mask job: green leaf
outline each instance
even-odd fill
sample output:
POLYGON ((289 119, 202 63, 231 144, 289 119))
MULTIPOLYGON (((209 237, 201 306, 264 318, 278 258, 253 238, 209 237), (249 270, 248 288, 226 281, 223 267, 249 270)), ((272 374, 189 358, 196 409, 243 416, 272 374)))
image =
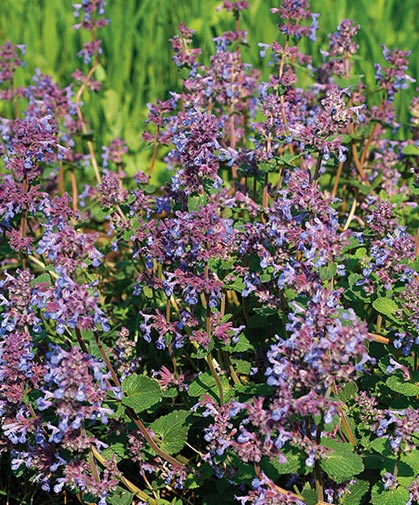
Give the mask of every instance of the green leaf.
POLYGON ((122 390, 125 394, 121 402, 126 406, 133 408, 136 413, 140 413, 154 405, 161 400, 161 389, 159 383, 155 380, 145 376, 135 375, 131 375, 124 380, 122 384, 122 390))
POLYGON ((303 488, 301 494, 302 495, 304 499, 304 503, 307 505, 317 505, 318 501, 317 491, 311 488, 309 483, 306 483, 303 488))
POLYGON ((332 453, 328 454, 327 458, 320 461, 320 466, 328 475, 330 477, 337 482, 342 482, 351 478, 363 471, 364 467, 361 457, 353 452, 353 448, 351 444, 347 443, 343 443, 333 439, 327 438, 322 438, 322 446, 333 449, 332 453))
POLYGON ((190 196, 188 199, 188 211, 190 212, 199 210, 200 207, 204 207, 206 204, 208 199, 206 195, 201 195, 199 196, 190 196))
POLYGON ((387 456, 391 455, 392 453, 391 446, 390 448, 388 437, 380 437, 372 441, 370 445, 373 450, 382 455, 387 456))
POLYGON ((113 492, 111 496, 107 498, 107 502, 111 505, 131 505, 134 495, 128 491, 119 486, 113 491, 113 492))
POLYGON ((373 306, 378 312, 382 314, 391 316, 397 309, 398 311, 398 305, 393 301, 391 299, 382 297, 383 298, 378 298, 373 302, 373 306))
POLYGON ((34 286, 38 286, 45 283, 46 284, 49 286, 52 286, 51 277, 49 273, 44 273, 38 276, 33 280, 33 284, 34 286))
POLYGON ((343 501, 343 505, 360 505, 363 497, 369 488, 369 483, 365 481, 359 480, 353 485, 349 489, 349 493, 344 495, 343 501))
POLYGON ((419 396, 419 385, 410 382, 406 382, 398 376, 394 375, 386 379, 386 384, 391 390, 401 394, 405 396, 419 396))
POLYGON ((281 475, 294 473, 297 474, 304 474, 305 459, 300 451, 294 447, 290 447, 287 451, 284 447, 284 455, 288 461, 285 463, 279 463, 275 458, 270 460, 270 462, 277 472, 281 475))
POLYGON ((186 424, 186 420, 190 415, 190 411, 176 410, 168 414, 159 418, 150 425, 150 429, 161 439, 160 448, 169 454, 175 454, 181 451, 186 442, 189 428, 189 424, 186 424))
POLYGON ((125 445, 122 443, 119 442, 112 444, 107 448, 102 451, 101 454, 105 459, 110 460, 111 460, 114 455, 115 455, 118 463, 127 457, 127 452, 126 454, 125 445))
POLYGON ((224 345, 223 348, 224 349, 230 352, 242 352, 253 349, 254 347, 248 339, 243 333, 240 333, 238 339, 237 343, 235 344, 224 345))
POLYGON ((409 500, 409 492, 404 487, 399 487, 395 489, 389 490, 385 490, 382 482, 374 485, 372 489, 371 502, 374 505, 405 505, 409 500))
POLYGON ((407 144, 403 149, 403 155, 408 156, 419 156, 419 147, 415 144, 407 144))
POLYGON ((331 263, 320 268, 320 277, 323 281, 332 279, 336 274, 337 268, 337 264, 335 263, 331 263))
POLYGON ((413 468, 415 474, 419 474, 419 450, 413 450, 407 453, 403 453, 401 457, 401 461, 406 464, 413 468))
POLYGON ((355 396, 358 391, 358 387, 356 383, 354 382, 350 382, 346 384, 342 390, 338 395, 339 399, 343 401, 345 403, 349 400, 354 396, 355 396))

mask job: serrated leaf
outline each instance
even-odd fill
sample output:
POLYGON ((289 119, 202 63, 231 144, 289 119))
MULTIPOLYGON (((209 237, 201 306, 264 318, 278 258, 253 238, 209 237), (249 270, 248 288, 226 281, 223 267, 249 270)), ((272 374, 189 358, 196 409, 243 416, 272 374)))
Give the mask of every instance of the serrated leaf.
POLYGON ((354 396, 355 396, 358 391, 358 387, 356 383, 354 382, 350 382, 346 384, 342 390, 338 395, 339 399, 343 401, 345 403, 349 400, 354 396))
POLYGON ((316 490, 312 489, 308 483, 306 483, 301 493, 304 499, 304 503, 307 505, 317 505, 318 501, 318 498, 316 490))
MULTIPOLYGON (((219 400, 218 393, 218 389, 214 377, 208 372, 204 372, 194 379, 189 386, 188 390, 188 394, 193 397, 198 397, 204 394, 209 394, 213 399, 219 400)), ((224 383, 225 378, 221 378, 222 383, 224 383)), ((226 392, 226 389, 223 390, 226 392)))
POLYGON ((49 286, 52 286, 51 277, 49 273, 44 273, 38 276, 33 280, 33 284, 34 286, 38 286, 45 283, 46 284, 49 286))
POLYGON ((391 316, 398 308, 397 304, 392 300, 388 298, 383 297, 381 298, 377 298, 372 304, 375 310, 384 315, 389 315, 391 316))
POLYGON ((363 497, 369 489, 369 483, 365 481, 359 480, 354 485, 350 486, 348 494, 345 494, 343 501, 343 505, 360 505, 363 497))
POLYGON ((234 344, 223 346, 223 350, 224 349, 230 352, 242 352, 253 349, 254 347, 248 339, 243 333, 240 333, 236 344, 234 344))
POLYGON ((370 445, 373 450, 382 455, 387 456, 391 455, 392 453, 391 446, 390 448, 388 437, 381 437, 372 441, 370 445))
POLYGON ((322 446, 333 449, 332 453, 328 454, 327 458, 320 461, 320 466, 328 475, 330 477, 337 482, 342 482, 351 478, 363 471, 364 467, 361 457, 353 452, 353 448, 351 444, 347 443, 343 443, 333 439, 327 438, 322 438, 322 446))
POLYGON ((399 377, 395 375, 393 375, 386 380, 386 384, 391 390, 401 394, 405 396, 419 396, 419 385, 410 382, 406 382, 399 377))
POLYGON ((206 195, 201 195, 199 196, 190 196, 188 199, 188 208, 189 212, 196 211, 201 207, 204 207, 206 204, 208 199, 206 195))
POLYGON ((112 495, 107 498, 107 502, 111 505, 131 505, 134 495, 128 491, 119 486, 112 492, 112 495))
POLYGON ((403 149, 403 155, 408 156, 419 156, 419 147, 415 144, 407 144, 403 149))
POLYGON ((175 454, 181 451, 186 442, 189 428, 189 424, 186 423, 186 419, 190 416, 190 411, 176 410, 168 414, 159 418, 150 425, 150 429, 161 439, 160 448, 169 454, 175 454))
POLYGON ((272 459, 270 462, 278 473, 281 475, 288 474, 300 474, 304 473, 304 458, 299 450, 291 446, 289 450, 284 450, 284 455, 288 461, 285 463, 279 463, 276 459, 272 459))
POLYGON ((102 449, 101 455, 106 459, 110 461, 115 454, 117 461, 118 462, 126 458, 127 454, 125 449, 125 445, 119 442, 112 444, 107 448, 103 450, 102 449))
POLYGON ((336 274, 337 268, 337 264, 335 263, 331 263, 320 268, 320 277, 323 281, 332 279, 336 274))
POLYGON ((125 379, 122 384, 122 390, 124 394, 122 401, 123 405, 133 408, 136 413, 139 413, 149 408, 157 403, 161 400, 161 389, 159 383, 155 380, 148 377, 134 374, 125 379))
POLYGON ((412 450, 411 452, 405 453, 402 454, 401 459, 402 462, 407 464, 408 465, 413 469, 415 474, 419 474, 419 450, 412 450))
POLYGON ((389 490, 385 490, 382 483, 379 483, 373 486, 371 496, 371 501, 372 505, 406 505, 409 500, 409 492, 404 488, 399 486, 398 488, 389 490))

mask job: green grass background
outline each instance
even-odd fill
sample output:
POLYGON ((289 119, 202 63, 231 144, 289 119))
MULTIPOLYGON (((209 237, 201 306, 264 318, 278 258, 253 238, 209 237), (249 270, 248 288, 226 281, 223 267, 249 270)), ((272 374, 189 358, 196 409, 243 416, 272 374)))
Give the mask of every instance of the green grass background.
MULTIPOLYGON (((176 33, 176 27, 182 20, 197 32, 195 42, 202 48, 207 59, 213 47, 212 38, 224 30, 232 28, 232 18, 228 13, 215 11, 221 0, 108 0, 107 16, 111 21, 109 26, 101 30, 100 35, 104 42, 104 53, 97 77, 104 79, 102 91, 95 95, 84 96, 91 125, 99 145, 107 143, 116 136, 122 136, 127 140, 131 153, 135 153, 135 165, 148 157, 141 140, 147 102, 168 98, 168 90, 179 90, 180 77, 172 60, 171 46, 168 39, 176 33)), ((412 77, 419 79, 419 0, 311 0, 312 11, 321 13, 317 43, 308 42, 303 47, 312 54, 315 63, 320 61, 319 48, 327 49, 327 33, 334 31, 340 19, 349 18, 362 25, 356 41, 360 44, 360 57, 356 62, 356 72, 365 74, 368 82, 373 84, 374 62, 383 62, 380 44, 412 51, 409 70, 412 77)), ((83 63, 75 55, 82 45, 81 34, 71 29, 74 23, 72 0, 0 0, 0 44, 9 39, 12 43, 24 43, 27 47, 27 67, 19 71, 18 78, 22 84, 38 68, 53 75, 62 86, 71 82, 71 73, 83 63)), ((267 64, 259 58, 258 41, 267 43, 281 38, 276 27, 277 17, 270 14, 269 9, 280 4, 279 0, 250 0, 251 8, 245 15, 242 26, 249 31, 249 48, 245 52, 246 60, 260 68, 267 64)), ((402 122, 407 120, 408 102, 415 92, 413 84, 398 102, 402 122)), ((0 116, 3 111, 0 103, 0 116)))

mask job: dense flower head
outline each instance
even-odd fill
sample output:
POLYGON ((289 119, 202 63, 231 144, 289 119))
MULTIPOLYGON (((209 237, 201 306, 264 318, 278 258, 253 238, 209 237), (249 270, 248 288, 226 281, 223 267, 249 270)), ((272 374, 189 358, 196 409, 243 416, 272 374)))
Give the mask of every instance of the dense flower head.
POLYGON ((201 111, 197 108, 193 108, 184 113, 180 112, 177 117, 177 123, 174 127, 172 141, 175 147, 169 152, 168 157, 171 165, 180 167, 173 177, 173 184, 175 188, 184 187, 187 193, 200 191, 205 180, 211 180, 216 187, 222 183, 217 171, 220 165, 218 154, 221 147, 218 140, 221 134, 221 121, 214 116, 201 111))
POLYGON ((37 401, 37 405, 40 410, 52 408, 58 419, 57 426, 49 424, 50 440, 56 443, 60 442, 66 437, 71 437, 74 429, 78 431, 84 420, 99 421, 105 425, 108 421, 108 415, 113 412, 108 408, 102 405, 110 388, 106 380, 110 374, 103 371, 104 365, 75 347, 67 351, 55 345, 47 354, 46 371, 44 377, 43 395, 37 401))
POLYGON ((278 25, 280 31, 284 34, 291 37, 295 37, 297 40, 306 35, 311 40, 316 40, 316 32, 318 28, 318 24, 317 19, 320 14, 311 13, 308 0, 283 0, 282 4, 280 8, 271 8, 271 12, 280 14, 283 24, 278 25), (304 25, 300 23, 306 20, 311 17, 312 23, 311 25, 304 25))
POLYGON ((367 354, 365 344, 368 339, 367 327, 359 321, 353 311, 339 309, 339 293, 333 292, 318 292, 311 300, 306 311, 294 303, 294 312, 289 314, 289 321, 286 328, 290 335, 285 341, 278 337, 278 344, 273 345, 268 353, 268 358, 270 365, 266 372, 268 379, 268 384, 280 387, 285 382, 295 386, 296 390, 304 391, 304 388, 321 390, 328 387, 333 381, 337 383, 347 380, 363 368, 364 363, 368 362, 370 358, 367 354), (301 373, 306 366, 306 371, 301 373))
POLYGON ((9 86, 13 84, 15 71, 24 64, 21 58, 25 53, 25 45, 13 45, 10 41, 6 41, 0 48, 0 85, 5 85, 5 89, 0 89, 0 98, 9 101, 13 99, 17 90, 13 94, 13 88, 9 86))
POLYGON ((18 180, 22 180, 26 178, 29 182, 33 182, 41 174, 44 163, 54 163, 63 158, 66 150, 59 142, 57 134, 57 125, 55 120, 50 114, 42 117, 37 117, 32 119, 16 120, 13 124, 9 132, 3 134, 3 140, 6 145, 6 166, 18 180))
POLYGON ((36 310, 42 303, 40 297, 42 297, 45 290, 46 286, 42 284, 34 286, 34 276, 28 269, 22 270, 18 269, 14 276, 6 272, 5 279, 0 282, 0 296, 2 309, 1 312, 2 318, 0 328, 0 334, 13 331, 16 329, 27 331, 28 326, 33 328, 35 332, 40 331, 39 325, 40 321, 36 310))
POLYGON ((44 254, 48 259, 54 263, 57 271, 71 273, 75 271, 77 267, 86 268, 86 259, 95 267, 100 266, 104 255, 94 246, 96 235, 77 232, 72 226, 67 224, 62 226, 57 230, 50 226, 46 227, 36 249, 38 254, 44 254))
POLYGON ((337 31, 329 36, 330 41, 329 43, 330 51, 330 55, 336 56, 341 55, 351 55, 356 54, 359 46, 353 41, 353 38, 357 33, 361 25, 357 25, 351 20, 345 19, 338 24, 337 31))
POLYGON ((123 156, 128 152, 128 148, 125 141, 120 138, 115 138, 110 142, 109 146, 104 146, 102 155, 103 165, 107 169, 109 161, 117 165, 122 165, 123 161, 123 156))
POLYGON ((248 8, 249 8, 249 2, 245 0, 236 0, 234 1, 224 0, 222 4, 216 9, 225 9, 226 11, 230 11, 236 13, 236 14, 248 8))
POLYGON ((105 26, 110 22, 104 18, 106 2, 103 0, 83 0, 82 3, 73 4, 74 10, 73 14, 77 18, 81 18, 79 23, 75 24, 73 29, 79 30, 77 29, 92 30, 105 26))
POLYGON ((383 45, 383 56, 390 66, 384 67, 379 64, 375 64, 376 72, 375 78, 378 85, 387 92, 388 100, 392 102, 396 93, 401 89, 407 89, 409 82, 415 82, 415 79, 406 74, 409 62, 408 59, 411 51, 404 51, 397 49, 392 51, 383 45))
POLYGON ((197 59, 201 53, 201 49, 190 47, 192 43, 192 38, 194 31, 190 29, 182 22, 178 28, 179 34, 170 39, 174 53, 173 59, 178 67, 183 67, 190 68, 193 75, 195 73, 197 65, 197 59))
POLYGON ((103 311, 98 304, 98 293, 93 290, 91 286, 84 284, 79 284, 70 278, 66 273, 62 272, 54 285, 48 288, 43 295, 45 311, 44 314, 46 318, 56 322, 56 333, 62 335, 66 326, 72 329, 76 328, 87 330, 95 330, 97 324, 105 331, 109 330, 108 320, 103 311))

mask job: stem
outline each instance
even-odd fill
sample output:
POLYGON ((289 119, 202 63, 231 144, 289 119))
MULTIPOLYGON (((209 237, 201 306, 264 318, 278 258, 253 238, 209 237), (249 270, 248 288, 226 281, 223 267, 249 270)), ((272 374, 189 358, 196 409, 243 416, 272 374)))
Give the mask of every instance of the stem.
POLYGON ((62 161, 60 161, 59 166, 59 175, 58 179, 59 187, 59 192, 61 196, 63 196, 65 191, 64 180, 64 169, 62 161))
POLYGON ((352 150, 353 160, 363 183, 368 186, 370 186, 370 184, 363 169, 363 167, 359 159, 356 145, 355 141, 352 141, 352 150))
POLYGON ((393 475, 396 480, 397 478, 397 477, 399 469, 399 465, 401 457, 401 453, 400 448, 397 453, 395 465, 393 471, 393 475))
MULTIPOLYGON (((225 403, 224 398, 224 393, 222 384, 219 376, 216 370, 210 353, 206 356, 206 360, 212 375, 214 378, 219 392, 220 402, 221 407, 225 403)), ((208 342, 210 342, 212 337, 211 318, 211 308, 209 304, 209 294, 205 294, 206 302, 206 315, 205 319, 208 338, 208 342)), ((209 279, 209 267, 206 263, 204 272, 205 280, 208 281, 209 279)))
POLYGON ((268 200, 269 196, 268 189, 268 174, 266 173, 265 175, 263 191, 262 207, 265 208, 268 206, 268 200))
POLYGON ((213 361, 211 355, 207 355, 205 359, 214 378, 218 389, 220 399, 220 403, 221 407, 225 403, 223 387, 219 376, 214 366, 213 361))
MULTIPOLYGON (((177 363, 175 355, 174 355, 172 343, 170 343, 169 345, 168 343, 168 348, 174 371, 174 376, 177 378, 179 376, 177 367, 177 363)), ((170 306, 171 308, 170 296, 167 300, 166 311, 166 318, 167 322, 170 322, 170 306)))
POLYGON ((155 164, 157 156, 158 147, 159 143, 158 144, 159 127, 156 127, 156 132, 154 141, 154 145, 152 158, 148 173, 148 176, 151 177, 155 164))
POLYGON ((337 169, 336 177, 333 188, 332 193, 332 198, 335 198, 337 193, 337 190, 339 182, 342 172, 344 164, 344 162, 340 162, 338 166, 338 171, 337 169))
MULTIPOLYGON (((130 407, 125 406, 126 413, 135 424, 149 445, 161 458, 178 467, 183 467, 185 466, 173 457, 166 453, 156 444, 143 423, 138 418, 134 410, 130 407)), ((106 354, 97 332, 94 332, 95 338, 101 355, 105 362, 114 382, 117 387, 121 387, 121 384, 117 375, 107 355, 106 354)), ((76 335, 83 351, 87 353, 87 348, 79 329, 76 329, 76 335)))
POLYGON ((367 334, 372 338, 372 340, 378 343, 381 343, 386 345, 390 343, 391 342, 390 339, 378 334, 372 333, 367 334))
MULTIPOLYGON (((356 441, 349 424, 346 417, 345 413, 342 407, 338 406, 337 409, 338 414, 342 423, 344 431, 345 431, 345 435, 349 442, 355 447, 356 445, 356 441)), ((337 388, 335 383, 333 381, 332 387, 333 394, 337 396, 338 394, 337 388)))
POLYGON ((380 315, 377 316, 376 328, 376 332, 379 333, 380 333, 382 324, 382 316, 380 315))
POLYGON ((357 204, 357 198, 356 200, 355 196, 352 204, 351 209, 346 222, 343 228, 343 231, 346 231, 349 227, 350 223, 354 217, 357 204))
MULTIPOLYGON (((125 477, 121 475, 120 480, 126 487, 130 491, 134 494, 139 498, 144 501, 149 505, 158 505, 157 501, 153 499, 148 495, 141 490, 129 480, 125 477)), ((95 459, 101 464, 106 467, 106 464, 108 460, 103 457, 98 451, 95 446, 91 445, 91 451, 95 459)))
POLYGON ((319 153, 319 155, 317 159, 315 170, 313 177, 314 182, 315 180, 316 182, 320 175, 320 173, 322 160, 323 158, 323 154, 321 153, 319 153))
MULTIPOLYGON (((374 137, 377 126, 377 123, 375 123, 371 131, 363 150, 361 154, 360 162, 361 166, 363 166, 365 161, 368 150, 371 144, 374 137)), ((381 110, 381 105, 380 108, 381 110)))
MULTIPOLYGON (((323 502, 324 500, 324 490, 323 481, 322 477, 320 464, 318 460, 316 458, 314 468, 315 485, 317 493, 317 498, 319 502, 323 502)), ((316 435, 316 443, 320 445, 321 437, 321 431, 320 426, 317 426, 316 435)))
POLYGON ((78 196, 77 181, 75 175, 74 170, 70 170, 70 175, 72 190, 72 207, 74 212, 78 212, 78 196))
MULTIPOLYGON (((274 483, 270 481, 269 480, 268 485, 272 488, 273 488, 280 493, 286 495, 293 497, 302 501, 303 497, 301 494, 296 494, 282 488, 274 483)), ((260 467, 259 463, 254 463, 254 465, 255 473, 259 480, 263 480, 263 475, 260 469, 260 467)))

